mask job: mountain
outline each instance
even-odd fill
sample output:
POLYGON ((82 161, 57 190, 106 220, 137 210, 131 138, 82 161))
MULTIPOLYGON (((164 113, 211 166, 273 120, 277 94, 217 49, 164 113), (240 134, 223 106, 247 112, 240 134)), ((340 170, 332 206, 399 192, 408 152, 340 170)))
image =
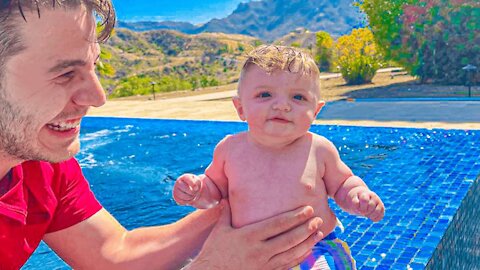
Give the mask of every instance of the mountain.
POLYGON ((179 31, 185 33, 194 33, 197 28, 197 26, 187 22, 161 21, 163 22, 146 21, 130 22, 119 21, 116 27, 122 28, 126 28, 135 31, 161 30, 166 29, 179 31))
POLYGON ((157 29, 171 29, 190 34, 206 32, 216 32, 248 35, 259 38, 266 41, 271 41, 279 38, 298 28, 303 28, 312 32, 323 31, 327 31, 333 36, 339 36, 348 33, 353 28, 364 25, 365 17, 354 5, 352 0, 264 0, 262 1, 253 1, 246 3, 240 3, 236 9, 228 17, 221 19, 214 19, 202 25, 196 26, 189 23, 179 22, 134 22, 126 23, 120 22, 118 26, 128 28, 135 31, 139 31, 157 29))
POLYGON ((304 28, 298 28, 280 38, 275 40, 274 43, 276 44, 288 46, 295 46, 310 49, 316 46, 316 32, 312 32, 304 28))

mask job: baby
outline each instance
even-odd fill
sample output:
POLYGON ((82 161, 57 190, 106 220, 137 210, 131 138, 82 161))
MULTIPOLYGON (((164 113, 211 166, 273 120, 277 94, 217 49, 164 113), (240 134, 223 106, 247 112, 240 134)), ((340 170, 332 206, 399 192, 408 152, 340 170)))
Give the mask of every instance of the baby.
POLYGON ((324 103, 320 98, 320 87, 319 70, 311 57, 297 49, 283 46, 263 45, 250 52, 241 72, 238 88, 238 95, 232 100, 240 119, 248 123, 248 131, 227 136, 219 142, 214 151, 213 160, 203 175, 184 174, 178 178, 174 186, 173 195, 176 202, 181 205, 190 205, 197 208, 208 208, 214 206, 223 198, 228 198, 231 208, 233 227, 240 227, 304 205, 313 206, 316 215, 324 220, 320 229, 327 237, 318 243, 312 257, 303 262, 298 269, 316 269, 323 264, 329 264, 334 269, 355 269, 355 263, 346 244, 335 236, 333 232, 338 220, 328 204, 328 196, 332 197, 341 208, 350 213, 364 216, 376 222, 384 217, 384 206, 379 196, 370 190, 360 178, 354 175, 350 169, 340 158, 335 146, 328 139, 308 131, 324 103))

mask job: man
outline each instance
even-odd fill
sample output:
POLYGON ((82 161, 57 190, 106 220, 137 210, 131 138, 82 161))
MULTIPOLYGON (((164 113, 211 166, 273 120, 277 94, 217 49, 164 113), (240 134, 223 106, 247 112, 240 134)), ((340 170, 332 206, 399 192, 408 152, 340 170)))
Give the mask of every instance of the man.
POLYGON ((90 106, 102 106, 105 102, 105 94, 94 71, 100 51, 97 41, 107 40, 115 22, 114 11, 110 0, 0 0, 0 269, 18 269, 23 265, 42 239, 63 259, 75 269, 179 269, 190 258, 196 257, 184 269, 284 269, 297 264, 308 256, 313 245, 324 236, 318 230, 322 220, 313 217, 313 210, 309 205, 239 229, 233 229, 230 224, 230 207, 225 200, 217 208, 195 212, 173 224, 127 231, 95 200, 74 156, 79 150, 79 127, 90 106), (104 23, 103 31, 97 36, 94 15, 101 17, 104 23))

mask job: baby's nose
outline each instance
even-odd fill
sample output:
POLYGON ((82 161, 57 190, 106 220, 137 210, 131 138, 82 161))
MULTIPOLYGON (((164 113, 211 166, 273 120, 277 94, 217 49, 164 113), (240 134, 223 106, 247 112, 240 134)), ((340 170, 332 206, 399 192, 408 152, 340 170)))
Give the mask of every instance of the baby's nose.
POLYGON ((278 101, 274 103, 273 108, 273 109, 278 110, 286 111, 287 112, 291 111, 291 106, 289 102, 285 101, 278 101))

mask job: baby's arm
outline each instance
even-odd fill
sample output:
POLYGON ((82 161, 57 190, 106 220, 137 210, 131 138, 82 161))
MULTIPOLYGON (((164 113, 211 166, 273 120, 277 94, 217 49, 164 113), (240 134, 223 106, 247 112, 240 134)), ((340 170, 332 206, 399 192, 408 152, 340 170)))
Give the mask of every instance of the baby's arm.
POLYGON ((189 205, 199 209, 207 209, 212 207, 216 205, 220 201, 220 197, 216 187, 212 180, 208 177, 204 175, 184 174, 175 181, 173 192, 173 196, 178 205, 189 205))
POLYGON ((175 183, 173 191, 173 196, 176 202, 180 205, 189 205, 201 209, 205 209, 210 208, 218 204, 222 197, 226 197, 226 187, 227 179, 225 175, 223 165, 224 167, 225 142, 225 138, 216 146, 213 157, 213 161, 206 170, 206 175, 201 175, 197 176, 192 174, 185 174, 179 177, 175 183))
POLYGON ((384 207, 383 203, 377 194, 371 191, 362 179, 354 175, 349 167, 342 161, 336 148, 330 141, 323 139, 322 145, 325 168, 324 179, 327 191, 329 196, 333 197, 337 204, 343 209, 350 213, 365 216, 375 222, 381 220, 384 215, 384 207))

